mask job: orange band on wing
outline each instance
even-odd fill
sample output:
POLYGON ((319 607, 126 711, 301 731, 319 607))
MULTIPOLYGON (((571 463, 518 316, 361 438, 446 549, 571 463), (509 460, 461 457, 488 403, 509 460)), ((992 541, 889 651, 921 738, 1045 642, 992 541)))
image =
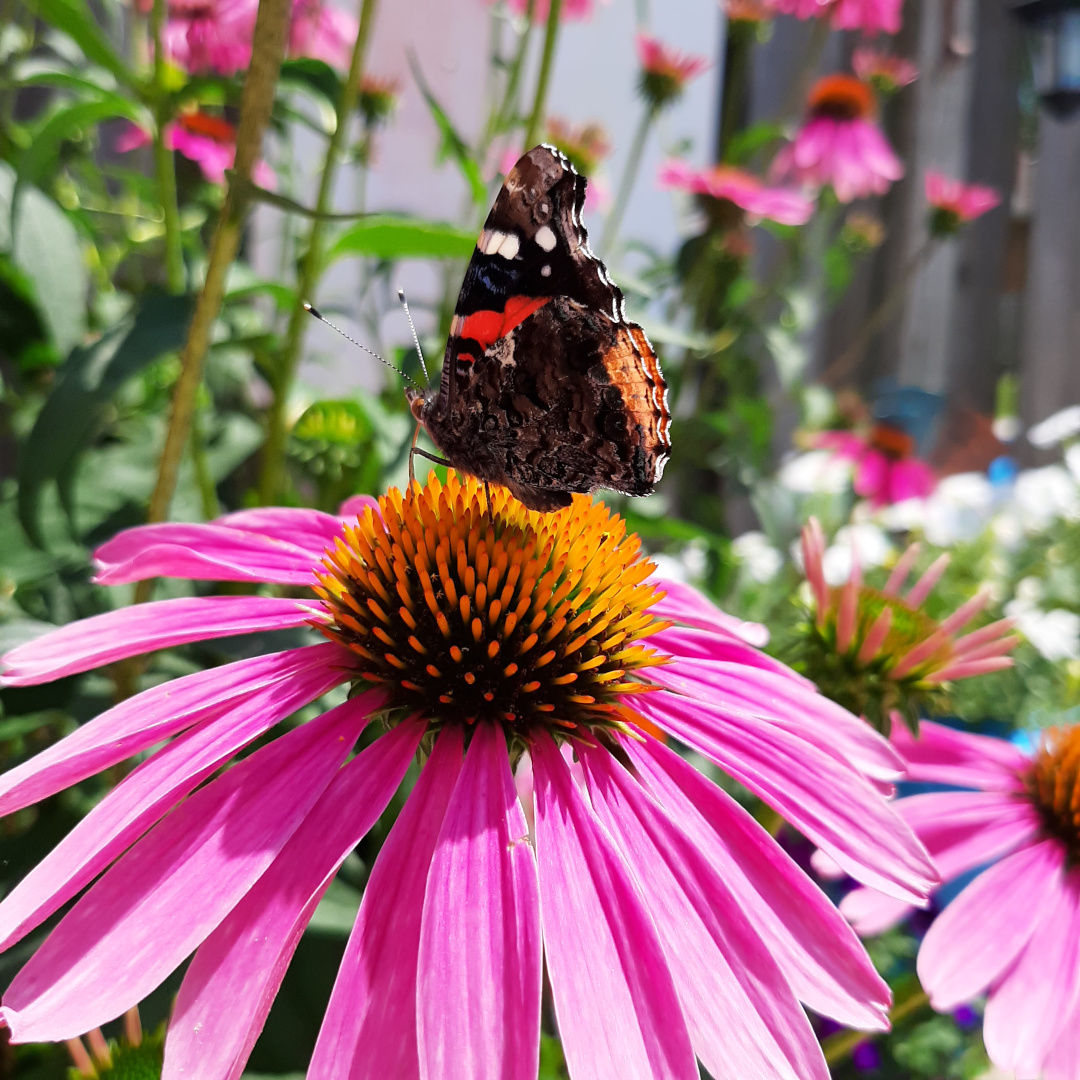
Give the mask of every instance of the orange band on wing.
POLYGON ((539 297, 514 296, 508 299, 502 311, 479 311, 465 317, 458 332, 459 337, 476 341, 485 349, 499 339, 507 335, 518 325, 549 301, 551 297, 539 297))

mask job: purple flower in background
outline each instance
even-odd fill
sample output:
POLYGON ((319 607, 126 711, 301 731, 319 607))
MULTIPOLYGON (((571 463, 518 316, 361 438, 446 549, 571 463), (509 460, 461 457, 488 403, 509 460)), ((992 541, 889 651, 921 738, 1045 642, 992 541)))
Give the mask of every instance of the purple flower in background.
POLYGON ((250 60, 254 28, 258 5, 257 0, 169 0, 169 15, 165 29, 166 48, 171 60, 189 72, 232 75, 246 68, 250 60))
POLYGON ((353 47, 358 31, 357 19, 352 14, 321 0, 294 0, 288 45, 288 54, 292 57, 308 57, 320 60, 341 71, 348 71, 353 47))
POLYGON ((167 1035, 164 1079, 239 1077, 304 927, 341 863, 382 814, 417 753, 424 765, 373 867, 318 1039, 308 1077, 536 1077, 544 965, 567 1062, 576 1080, 609 1075, 697 1078, 696 1056, 713 1074, 828 1080, 824 1057, 800 1002, 849 1026, 884 1029, 889 991, 838 911, 743 808, 663 742, 674 735, 757 793, 859 880, 917 904, 937 880, 925 852, 873 786, 897 775, 901 761, 885 740, 745 639, 756 629, 726 615, 689 587, 658 580, 622 521, 583 496, 557 514, 530 513, 504 493, 452 475, 448 481, 388 494, 351 521, 307 509, 247 510, 208 524, 158 524, 125 531, 97 550, 98 580, 109 585, 168 575, 314 588, 309 599, 245 594, 180 598, 124 608, 63 627, 6 655, 6 684, 28 687, 169 646, 238 634, 312 625, 330 640, 197 672, 123 701, 0 779, 0 812, 9 814, 157 745, 0 904, 0 946, 10 947, 82 891, 81 896, 11 983, 0 1011, 16 1042, 70 1038, 123 1014, 191 956, 167 1035), (353 696, 217 772, 279 722, 341 684, 353 696), (375 720, 383 733, 353 757, 357 736, 375 720))

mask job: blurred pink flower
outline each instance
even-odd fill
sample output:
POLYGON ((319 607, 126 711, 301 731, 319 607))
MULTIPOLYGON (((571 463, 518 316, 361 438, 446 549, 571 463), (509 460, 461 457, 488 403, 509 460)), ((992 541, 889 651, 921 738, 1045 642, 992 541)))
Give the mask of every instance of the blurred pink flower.
POLYGON ((658 176, 658 185, 663 188, 672 188, 731 202, 753 217, 764 218, 788 225, 802 225, 813 215, 814 202, 799 191, 783 188, 767 187, 756 177, 740 169, 728 166, 716 166, 698 171, 681 159, 670 159, 661 165, 658 176))
POLYGON ((804 19, 829 17, 835 29, 860 29, 867 35, 875 35, 882 32, 891 35, 899 32, 901 25, 901 11, 903 0, 768 0, 776 11, 804 19))
POLYGON ((790 177, 815 186, 831 185, 839 201, 846 202, 873 194, 882 194, 905 173, 903 165, 873 120, 874 100, 871 88, 857 78, 844 75, 832 75, 819 80, 810 93, 807 119, 792 143, 782 149, 772 167, 776 177, 790 177))
POLYGON ((642 70, 641 87, 645 99, 657 108, 663 107, 677 99, 682 93, 687 82, 704 72, 710 65, 707 58, 683 53, 666 45, 656 38, 639 32, 636 37, 636 46, 642 70))
POLYGON ((875 508, 929 495, 936 485, 936 477, 931 467, 914 455, 914 442, 909 435, 890 425, 878 424, 866 435, 850 431, 836 431, 820 433, 812 439, 814 447, 832 450, 839 456, 855 463, 854 492, 861 497, 870 499, 875 508))
POLYGON ((232 75, 247 67, 250 60, 253 34, 258 5, 257 0, 169 0, 169 15, 165 29, 165 43, 170 59, 188 72, 232 75))
POLYGON ((936 880, 925 853, 870 783, 895 777, 902 762, 885 740, 741 636, 744 627, 689 587, 657 579, 624 524, 582 496, 559 514, 528 513, 505 492, 453 474, 405 496, 394 490, 350 520, 300 508, 241 511, 208 524, 159 524, 127 530, 97 550, 98 582, 116 585, 165 575, 314 588, 314 595, 201 595, 125 607, 57 629, 6 654, 4 684, 29 687, 174 645, 286 628, 315 627, 331 640, 194 672, 123 701, 0 778, 0 814, 31 805, 129 757, 154 749, 0 902, 0 947, 9 947, 79 896, 6 990, 0 1014, 16 1042, 67 1039, 124 1013, 191 956, 169 1026, 164 1076, 221 1080, 241 1073, 302 932, 343 860, 380 817, 420 749, 424 766, 373 867, 307 1074, 311 1080, 345 1076, 536 1077, 544 967, 571 1076, 698 1076, 695 1054, 712 1074, 828 1080, 828 1069, 800 1001, 846 1025, 885 1029, 888 991, 842 916, 743 807, 638 723, 644 718, 734 775, 862 881, 917 904, 936 880), (219 770, 240 751, 335 686, 353 686, 351 697, 219 770), (514 766, 529 757, 532 830, 515 790, 514 766), (375 716, 386 728, 354 757, 356 739, 375 716))
POLYGON ((913 83, 918 77, 918 69, 912 62, 904 58, 884 53, 869 47, 863 46, 856 49, 852 56, 852 69, 860 79, 872 85, 880 92, 888 94, 913 83))
MULTIPOLYGON (((590 17, 598 3, 605 5, 609 4, 612 0, 563 0, 560 16, 563 21, 578 20, 584 20, 590 17)), ((549 0, 535 0, 533 20, 536 24, 546 22, 550 9, 549 0)), ((524 16, 528 7, 528 0, 508 0, 508 8, 518 16, 524 16)))
MULTIPOLYGON (((1040 746, 1030 754, 1003 740, 961 731, 924 721, 917 739, 898 724, 892 740, 908 761, 907 779, 975 790, 922 793, 896 802, 897 809, 926 844, 945 882, 991 864, 937 916, 922 942, 917 961, 918 975, 935 1009, 945 1013, 987 994, 982 1036, 990 1059, 998 1069, 1024 1080, 1075 1080, 1080 1070, 1080 725, 1043 732, 1040 746)), ((840 905, 862 935, 878 934, 902 919, 911 908, 872 890, 856 889, 840 905)))
POLYGON ((723 5, 726 16, 730 21, 761 22, 771 20, 777 12, 771 0, 724 0, 723 5))
POLYGON ((288 54, 292 57, 308 57, 320 60, 341 71, 348 71, 353 46, 358 32, 357 18, 350 13, 322 0, 293 0, 293 7, 288 46, 288 54))
POLYGON ((949 235, 957 231, 962 224, 972 221, 999 205, 1001 201, 999 193, 990 187, 965 183, 947 177, 936 171, 928 170, 925 175, 925 196, 931 208, 930 229, 936 235, 949 235))
MULTIPOLYGON (((227 171, 234 166, 236 147, 236 129, 224 119, 200 112, 179 114, 176 121, 166 127, 163 140, 166 147, 179 152, 199 165, 204 177, 213 184, 225 185, 227 171)), ((116 140, 116 151, 127 152, 151 142, 151 133, 132 124, 116 140)), ((276 185, 276 175, 263 160, 255 162, 252 178, 255 184, 272 191, 276 185)))

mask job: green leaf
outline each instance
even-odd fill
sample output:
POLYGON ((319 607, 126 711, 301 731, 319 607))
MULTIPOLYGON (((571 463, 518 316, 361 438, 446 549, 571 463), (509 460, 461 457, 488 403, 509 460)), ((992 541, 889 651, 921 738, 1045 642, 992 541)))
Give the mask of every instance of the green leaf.
POLYGON ((342 88, 342 79, 338 72, 324 61, 311 58, 301 58, 284 61, 281 66, 280 81, 283 85, 298 84, 318 94, 326 100, 332 108, 336 110, 342 88))
POLYGON ((736 164, 745 164, 758 152, 774 141, 781 139, 784 135, 783 129, 779 124, 766 122, 754 125, 734 135, 729 142, 724 157, 725 163, 736 164))
POLYGON ((347 255, 368 256, 386 260, 405 258, 469 258, 475 248, 475 234, 450 224, 402 216, 372 215, 361 220, 341 234, 327 254, 327 264, 347 255))
POLYGON ((35 5, 39 13, 46 21, 72 38, 89 60, 107 69, 123 84, 133 88, 139 88, 139 81, 115 52, 93 15, 85 0, 35 0, 35 5))
POLYGON ((75 469, 80 452, 93 435, 103 408, 124 382, 164 354, 182 346, 191 311, 191 298, 150 295, 144 299, 135 314, 110 329, 92 345, 76 348, 59 371, 57 384, 38 416, 19 456, 19 519, 34 543, 42 543, 37 511, 44 485, 50 481, 59 483, 75 469))
POLYGON ((441 157, 453 157, 462 173, 471 190, 473 202, 482 207, 487 201, 487 191, 481 174, 480 168, 467 144, 457 131, 445 111, 434 96, 421 71, 415 54, 410 52, 409 57, 410 66, 417 84, 442 135, 441 157))
POLYGON ((86 302, 89 276, 81 245, 74 226, 61 208, 35 187, 24 187, 17 196, 14 217, 13 261, 33 285, 38 308, 60 355, 66 355, 84 336, 86 325, 86 302))

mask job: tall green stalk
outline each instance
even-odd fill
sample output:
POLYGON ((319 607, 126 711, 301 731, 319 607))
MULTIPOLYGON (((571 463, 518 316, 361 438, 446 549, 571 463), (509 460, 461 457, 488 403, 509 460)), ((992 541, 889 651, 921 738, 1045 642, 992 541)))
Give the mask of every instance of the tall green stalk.
POLYGON ((549 11, 545 31, 543 50, 532 109, 525 133, 524 147, 526 151, 532 148, 536 143, 544 116, 547 93, 553 64, 562 8, 562 0, 550 0, 549 11))
POLYGON ((349 68, 336 109, 336 124, 326 152, 315 208, 315 215, 311 220, 297 284, 297 302, 291 313, 279 368, 276 373, 259 485, 260 500, 264 505, 274 503, 281 496, 285 477, 285 457, 288 435, 286 417, 287 401, 301 357, 308 316, 302 305, 312 297, 323 268, 324 215, 329 212, 334 182, 343 144, 358 97, 364 57, 373 22, 377 0, 362 0, 357 34, 352 53, 349 68))
POLYGON ((180 223, 173 154, 164 144, 164 128, 171 118, 165 100, 165 59, 162 40, 166 10, 166 0, 154 0, 150 21, 153 47, 153 81, 155 98, 153 144, 153 153, 158 195, 162 207, 164 222, 165 257, 167 289, 170 293, 177 294, 184 292, 185 282, 180 223))
POLYGON ((658 111, 655 105, 647 104, 644 110, 630 148, 620 181, 614 205, 605 222, 599 249, 601 256, 606 256, 610 251, 616 239, 636 181, 648 136, 658 111))

